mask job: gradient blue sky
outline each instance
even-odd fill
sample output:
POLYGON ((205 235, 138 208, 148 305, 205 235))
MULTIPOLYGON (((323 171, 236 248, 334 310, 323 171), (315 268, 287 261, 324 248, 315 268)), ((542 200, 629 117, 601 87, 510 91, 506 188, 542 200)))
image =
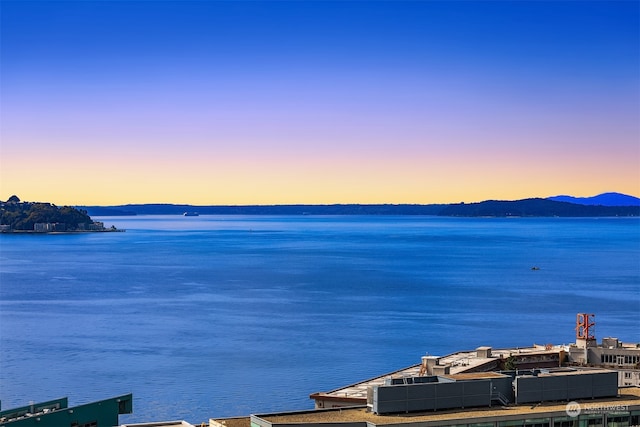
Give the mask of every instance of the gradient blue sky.
POLYGON ((586 196, 612 190, 640 196, 640 2, 634 1, 125 1, 1 1, 1 91, 0 200, 16 194, 24 200, 50 201, 57 204, 108 204, 158 202, 209 204, 351 203, 432 203, 520 198, 564 194, 586 196))

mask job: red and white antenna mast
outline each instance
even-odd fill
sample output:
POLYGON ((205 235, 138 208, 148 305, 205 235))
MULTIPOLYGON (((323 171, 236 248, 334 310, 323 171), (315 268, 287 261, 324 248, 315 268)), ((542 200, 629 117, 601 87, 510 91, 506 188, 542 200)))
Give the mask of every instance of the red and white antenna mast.
POLYGON ((585 347, 595 345, 596 338, 595 337, 595 314, 583 313, 578 313, 576 319, 576 344, 583 344, 585 347))

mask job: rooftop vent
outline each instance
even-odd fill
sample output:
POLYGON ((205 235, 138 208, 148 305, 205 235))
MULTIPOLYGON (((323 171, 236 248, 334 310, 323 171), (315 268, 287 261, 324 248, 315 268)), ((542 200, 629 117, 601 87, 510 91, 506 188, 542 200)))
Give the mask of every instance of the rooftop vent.
POLYGON ((492 347, 488 346, 481 346, 483 347, 478 347, 476 350, 478 359, 479 358, 491 358, 491 355, 492 347))

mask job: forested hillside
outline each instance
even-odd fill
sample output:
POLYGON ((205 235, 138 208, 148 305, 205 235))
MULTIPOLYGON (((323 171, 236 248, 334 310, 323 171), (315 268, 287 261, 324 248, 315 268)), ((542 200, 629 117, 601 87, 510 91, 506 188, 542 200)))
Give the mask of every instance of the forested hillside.
POLYGON ((58 207, 50 203, 34 202, 21 202, 18 197, 13 196, 5 202, 0 202, 0 225, 6 226, 3 228, 15 231, 33 231, 35 224, 59 224, 58 229, 64 231, 74 231, 91 229, 95 224, 86 211, 77 209, 69 206, 58 207))
POLYGON ((478 203, 460 204, 449 205, 438 214, 444 216, 483 217, 507 217, 511 216, 558 217, 604 217, 627 216, 640 216, 640 206, 594 206, 555 201, 537 198, 512 201, 501 201, 491 200, 478 203))

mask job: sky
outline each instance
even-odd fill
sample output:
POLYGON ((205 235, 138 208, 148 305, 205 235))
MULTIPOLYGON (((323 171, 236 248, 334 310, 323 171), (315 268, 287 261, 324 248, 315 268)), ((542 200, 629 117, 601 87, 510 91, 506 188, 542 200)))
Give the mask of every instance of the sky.
POLYGON ((455 203, 492 199, 511 200, 558 195, 591 196, 611 190, 640 197, 640 1, 430 1, 426 0, 272 1, 18 1, 0 1, 0 200, 16 195, 23 200, 52 202, 58 205, 114 205, 130 203, 249 204, 414 203, 455 203))

